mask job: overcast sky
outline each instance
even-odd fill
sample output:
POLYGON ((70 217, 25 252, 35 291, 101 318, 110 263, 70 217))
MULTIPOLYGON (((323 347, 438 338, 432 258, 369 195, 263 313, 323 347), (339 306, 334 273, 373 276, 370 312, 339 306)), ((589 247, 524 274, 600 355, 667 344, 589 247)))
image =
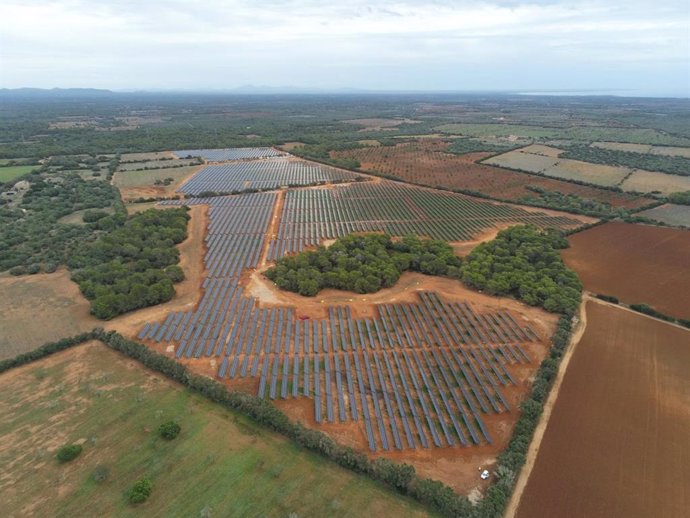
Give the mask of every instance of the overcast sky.
POLYGON ((119 89, 230 89, 244 85, 289 86, 319 89, 350 88, 396 90, 429 90, 608 91, 642 95, 690 96, 690 2, 686 0, 475 0, 396 0, 329 2, 310 0, 212 0, 196 1, 126 0, 97 0, 29 1, 3 0, 0 4, 0 87, 89 87, 119 89))

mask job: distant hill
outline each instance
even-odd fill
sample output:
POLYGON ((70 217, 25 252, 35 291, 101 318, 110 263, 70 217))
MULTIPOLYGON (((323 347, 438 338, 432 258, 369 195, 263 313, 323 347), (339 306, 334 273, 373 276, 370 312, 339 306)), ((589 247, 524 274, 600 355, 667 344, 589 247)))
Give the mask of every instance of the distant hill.
POLYGON ((14 89, 2 88, 0 91, 0 99, 7 100, 15 99, 19 100, 24 99, 72 98, 77 97, 81 98, 88 97, 92 98, 97 97, 105 97, 115 95, 117 93, 104 89, 80 88, 55 88, 51 89, 31 88, 18 88, 14 89))

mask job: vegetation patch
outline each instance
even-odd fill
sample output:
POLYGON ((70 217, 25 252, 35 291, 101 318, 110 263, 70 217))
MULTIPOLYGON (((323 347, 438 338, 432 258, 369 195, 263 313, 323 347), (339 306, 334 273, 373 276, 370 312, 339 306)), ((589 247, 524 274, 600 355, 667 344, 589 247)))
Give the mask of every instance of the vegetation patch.
POLYGON ((131 216, 122 227, 101 236, 94 242, 82 247, 70 260, 70 266, 73 270, 73 280, 77 282, 84 296, 92 302, 91 311, 97 318, 109 319, 128 311, 169 301, 175 295, 173 283, 181 281, 184 277, 182 270, 176 265, 179 260, 179 252, 175 246, 186 238, 188 216, 186 207, 162 211, 153 209, 131 216))
POLYGON ((135 504, 142 503, 147 500, 151 493, 153 489, 153 485, 152 481, 148 478, 142 478, 135 483, 130 489, 128 493, 128 498, 130 503, 135 504))
POLYGON ((181 430, 181 428, 179 424, 173 421, 168 421, 168 422, 161 424, 158 429, 158 432, 161 437, 167 440, 172 440, 178 436, 181 430))
POLYGON ((105 181, 85 181, 77 173, 65 173, 56 178, 34 173, 23 178, 31 184, 18 207, 0 206, 0 272, 19 266, 18 274, 25 274, 31 266, 37 273, 41 268, 48 269, 48 265, 65 264, 76 248, 96 234, 98 230, 114 228, 124 220, 124 209, 118 210, 114 214, 84 226, 63 224, 59 222, 60 218, 81 210, 111 207, 119 204, 118 190, 105 181))
POLYGON ((77 444, 70 444, 62 447, 58 450, 56 457, 60 463, 64 463, 69 462, 75 459, 81 454, 82 450, 82 446, 77 444))
POLYGON ((541 230, 533 226, 515 226, 500 232, 494 240, 481 244, 470 253, 461 267, 461 279, 466 284, 477 289, 485 290, 494 295, 509 295, 530 305, 542 307, 548 311, 573 315, 580 303, 582 286, 576 274, 565 266, 558 251, 568 247, 568 242, 560 232, 551 229, 541 230))
POLYGON ((393 286, 403 272, 410 270, 432 275, 442 275, 459 278, 461 261, 446 242, 438 240, 423 240, 410 234, 399 241, 393 241, 389 235, 370 234, 368 235, 350 235, 339 239, 328 248, 321 246, 315 251, 309 251, 279 259, 275 266, 266 271, 265 275, 282 289, 298 293, 305 296, 313 296, 326 287, 352 291, 359 293, 370 293, 393 286))

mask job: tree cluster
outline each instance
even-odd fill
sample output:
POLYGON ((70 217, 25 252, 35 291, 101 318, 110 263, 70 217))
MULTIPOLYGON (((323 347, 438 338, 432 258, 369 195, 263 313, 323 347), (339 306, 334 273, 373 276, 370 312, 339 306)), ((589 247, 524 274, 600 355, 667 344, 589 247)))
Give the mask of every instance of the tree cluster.
POLYGON ((289 256, 279 259, 275 266, 266 271, 265 275, 282 289, 298 293, 305 296, 313 296, 326 287, 351 291, 358 293, 371 293, 394 285, 404 271, 410 270, 432 275, 439 275, 459 278, 461 261, 446 242, 435 240, 423 240, 415 236, 409 235, 398 241, 393 241, 390 236, 379 234, 355 235, 354 234, 339 239, 328 248, 322 246, 314 251, 306 251, 294 256, 289 256))
POLYGON ((77 282, 84 296, 91 301, 91 311, 97 318, 109 319, 128 311, 169 301, 175 294, 173 283, 181 281, 184 277, 182 270, 176 265, 179 260, 179 252, 175 246, 186 238, 188 216, 186 208, 165 210, 150 209, 130 217, 123 226, 100 236, 96 241, 86 244, 76 251, 68 262, 73 271, 72 279, 77 282))
POLYGON ((579 305, 581 298, 582 286, 576 274, 565 266, 557 250, 568 247, 568 242, 559 231, 553 229, 541 230, 533 226, 515 226, 500 232, 494 240, 480 245, 469 254, 461 268, 461 278, 464 283, 477 289, 485 290, 494 295, 509 295, 530 305, 542 307, 548 311, 572 315, 579 305))
POLYGON ((112 215, 100 216, 85 226, 58 223, 59 218, 80 210, 119 206, 119 194, 116 188, 103 181, 85 181, 76 173, 67 173, 54 176, 33 173, 21 178, 30 182, 30 187, 23 197, 19 207, 0 206, 0 271, 8 270, 16 267, 15 274, 36 273, 49 264, 65 264, 76 246, 95 235, 101 229, 114 228, 124 220, 123 208, 112 215))

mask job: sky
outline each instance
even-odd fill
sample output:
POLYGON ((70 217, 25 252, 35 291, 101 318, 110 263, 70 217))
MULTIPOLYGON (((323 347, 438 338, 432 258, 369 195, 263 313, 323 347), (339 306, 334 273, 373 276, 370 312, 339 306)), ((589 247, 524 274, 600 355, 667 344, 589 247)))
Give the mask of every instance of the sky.
POLYGON ((83 87, 122 90, 229 90, 246 85, 324 90, 343 89, 421 91, 538 91, 612 93, 633 95, 690 96, 690 2, 686 0, 396 0, 329 2, 310 0, 183 0, 92 0, 31 1, 3 0, 0 4, 0 87, 83 87))

